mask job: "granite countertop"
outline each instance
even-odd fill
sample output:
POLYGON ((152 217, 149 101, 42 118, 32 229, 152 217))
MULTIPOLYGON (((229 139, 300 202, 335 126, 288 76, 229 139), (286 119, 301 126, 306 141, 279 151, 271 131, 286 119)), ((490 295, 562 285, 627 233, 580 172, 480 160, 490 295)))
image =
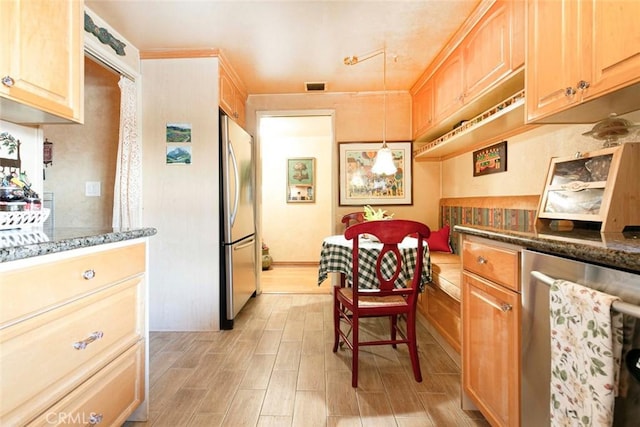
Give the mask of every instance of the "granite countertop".
POLYGON ((455 225, 454 230, 458 232, 513 244, 537 251, 558 255, 578 260, 635 272, 640 272, 640 232, 610 233, 600 233, 599 231, 574 229, 569 231, 556 231, 548 229, 537 229, 532 232, 494 228, 471 225, 455 225))
POLYGON ((156 228, 147 228, 127 229, 99 228, 55 228, 51 229, 41 228, 4 230, 0 230, 0 262, 6 262, 87 247, 151 236, 156 234, 156 228))

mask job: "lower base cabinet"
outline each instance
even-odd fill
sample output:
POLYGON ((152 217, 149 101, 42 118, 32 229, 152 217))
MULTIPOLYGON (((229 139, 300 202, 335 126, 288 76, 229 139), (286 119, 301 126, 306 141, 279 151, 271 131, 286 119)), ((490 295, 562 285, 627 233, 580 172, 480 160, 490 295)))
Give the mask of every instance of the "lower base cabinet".
POLYGON ((462 305, 462 376, 463 390, 469 399, 475 404, 492 426, 518 426, 520 421, 520 294, 519 265, 520 253, 517 248, 508 248, 477 240, 464 239, 463 244, 462 305))
POLYGON ((145 402, 146 374, 146 243, 135 240, 130 243, 118 243, 80 249, 0 264, 0 391, 0 425, 16 426, 81 425, 121 425, 145 402))

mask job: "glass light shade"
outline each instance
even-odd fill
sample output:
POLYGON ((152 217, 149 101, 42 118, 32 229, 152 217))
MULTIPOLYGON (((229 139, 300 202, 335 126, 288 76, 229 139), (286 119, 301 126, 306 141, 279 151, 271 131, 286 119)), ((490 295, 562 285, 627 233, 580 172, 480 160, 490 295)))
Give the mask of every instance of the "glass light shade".
POLYGON ((392 175, 396 173, 397 169, 393 160, 393 156, 391 150, 384 144, 382 148, 378 151, 372 169, 372 173, 380 175, 392 175))

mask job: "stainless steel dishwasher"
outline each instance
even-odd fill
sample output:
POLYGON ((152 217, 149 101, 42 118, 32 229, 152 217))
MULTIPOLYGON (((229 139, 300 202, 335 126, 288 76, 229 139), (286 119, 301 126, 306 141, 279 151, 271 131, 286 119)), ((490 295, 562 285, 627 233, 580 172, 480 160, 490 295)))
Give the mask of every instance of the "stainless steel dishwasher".
MULTIPOLYGON (((562 279, 583 285, 621 298, 625 303, 615 303, 613 308, 625 313, 625 325, 635 326, 625 339, 632 339, 632 348, 640 348, 640 308, 640 275, 528 250, 522 252, 522 347, 521 370, 521 427, 538 427, 550 425, 550 337, 549 284, 556 279, 562 279)), ((629 375, 629 388, 626 397, 616 397, 613 426, 638 426, 640 418, 640 381, 629 375)), ((627 369, 623 354, 621 369, 627 369)))

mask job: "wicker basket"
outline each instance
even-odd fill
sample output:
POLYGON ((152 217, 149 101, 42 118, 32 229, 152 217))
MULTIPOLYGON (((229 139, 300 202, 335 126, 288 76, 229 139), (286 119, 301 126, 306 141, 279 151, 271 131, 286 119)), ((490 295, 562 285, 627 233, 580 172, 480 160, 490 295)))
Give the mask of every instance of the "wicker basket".
POLYGON ((26 228, 40 226, 46 221, 50 213, 50 209, 44 208, 40 210, 30 211, 4 212, 0 212, 0 230, 14 229, 19 228, 26 228))

